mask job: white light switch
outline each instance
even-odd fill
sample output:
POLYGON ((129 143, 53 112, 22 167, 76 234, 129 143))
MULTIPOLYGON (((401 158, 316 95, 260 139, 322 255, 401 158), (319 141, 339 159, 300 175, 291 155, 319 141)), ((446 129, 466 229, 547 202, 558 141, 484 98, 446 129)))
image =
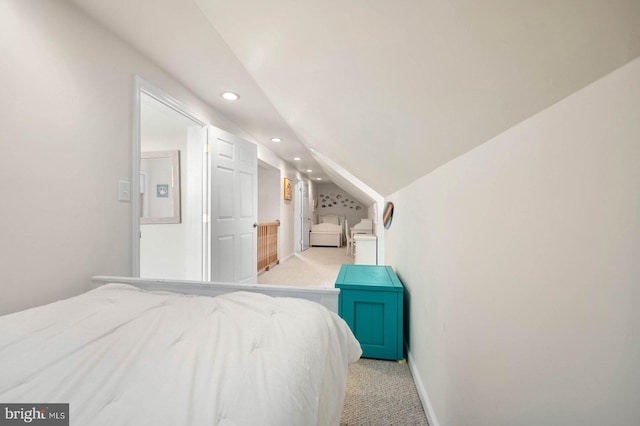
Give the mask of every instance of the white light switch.
POLYGON ((131 199, 131 186, 129 181, 121 180, 118 183, 118 200, 121 201, 130 201, 131 199))

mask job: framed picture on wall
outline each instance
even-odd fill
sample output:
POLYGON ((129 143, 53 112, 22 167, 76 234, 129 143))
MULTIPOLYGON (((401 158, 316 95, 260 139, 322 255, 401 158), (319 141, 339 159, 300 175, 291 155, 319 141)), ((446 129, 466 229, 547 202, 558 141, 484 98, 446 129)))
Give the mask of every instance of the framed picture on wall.
POLYGON ((284 178, 284 199, 287 200, 292 200, 293 189, 291 180, 287 179, 289 178, 284 178))

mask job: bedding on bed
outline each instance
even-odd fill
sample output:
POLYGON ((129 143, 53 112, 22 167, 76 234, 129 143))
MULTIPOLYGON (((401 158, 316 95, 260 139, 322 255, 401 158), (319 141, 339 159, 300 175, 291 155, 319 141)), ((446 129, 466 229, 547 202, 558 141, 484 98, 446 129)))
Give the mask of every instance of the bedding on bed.
POLYGON ((0 400, 4 403, 70 403, 71 425, 338 425, 345 393, 347 366, 361 355, 360 346, 344 321, 321 305, 303 299, 275 298, 256 293, 238 292, 215 297, 191 296, 165 292, 147 292, 126 284, 109 284, 73 298, 9 315, 0 318, 0 400))

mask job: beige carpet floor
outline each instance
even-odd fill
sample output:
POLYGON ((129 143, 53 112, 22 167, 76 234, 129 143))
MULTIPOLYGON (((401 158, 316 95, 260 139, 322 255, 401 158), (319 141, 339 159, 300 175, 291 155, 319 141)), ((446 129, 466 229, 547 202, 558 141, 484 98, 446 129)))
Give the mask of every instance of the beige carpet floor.
POLYGON ((392 361, 362 359, 349 367, 346 396, 340 426, 347 426, 420 426, 424 425, 428 426, 428 422, 420 400, 411 374, 408 365, 392 361))
POLYGON ((354 263, 354 258, 346 255, 346 248, 324 247, 312 247, 307 250, 297 253, 292 257, 281 263, 272 267, 269 271, 259 274, 257 281, 262 284, 285 285, 303 286, 333 288, 341 265, 354 263))
MULTIPOLYGON (((417 426, 428 425, 414 382, 407 364, 402 364, 392 361, 362 359, 349 367, 346 397, 340 426, 388 426, 395 425, 417 426)), ((258 276, 258 283, 333 288, 341 265, 354 263, 354 258, 346 255, 346 248, 313 247, 303 252, 297 253, 292 257, 258 276)))

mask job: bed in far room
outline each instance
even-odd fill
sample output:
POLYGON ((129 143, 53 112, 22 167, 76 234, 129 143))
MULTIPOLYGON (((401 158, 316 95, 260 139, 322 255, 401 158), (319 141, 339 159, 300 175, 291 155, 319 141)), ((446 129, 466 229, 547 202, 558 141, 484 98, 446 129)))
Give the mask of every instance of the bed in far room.
MULTIPOLYGON (((47 305, 0 317, 0 400, 4 403, 21 402, 70 403, 70 425, 338 425, 344 399, 348 364, 356 361, 361 353, 360 347, 345 322, 324 305, 298 297, 273 297, 260 293, 289 294, 297 289, 252 285, 247 286, 210 283, 156 281, 146 282, 146 288, 175 288, 183 283, 187 293, 199 289, 208 294, 225 293, 216 297, 144 290, 146 280, 127 278, 125 283, 104 284, 84 294, 47 305)), ((301 297, 328 300, 333 308, 336 289, 300 291, 301 297)))
POLYGON ((341 247, 344 240, 344 216, 330 215, 320 217, 321 223, 312 225, 310 235, 310 246, 328 246, 341 247))

